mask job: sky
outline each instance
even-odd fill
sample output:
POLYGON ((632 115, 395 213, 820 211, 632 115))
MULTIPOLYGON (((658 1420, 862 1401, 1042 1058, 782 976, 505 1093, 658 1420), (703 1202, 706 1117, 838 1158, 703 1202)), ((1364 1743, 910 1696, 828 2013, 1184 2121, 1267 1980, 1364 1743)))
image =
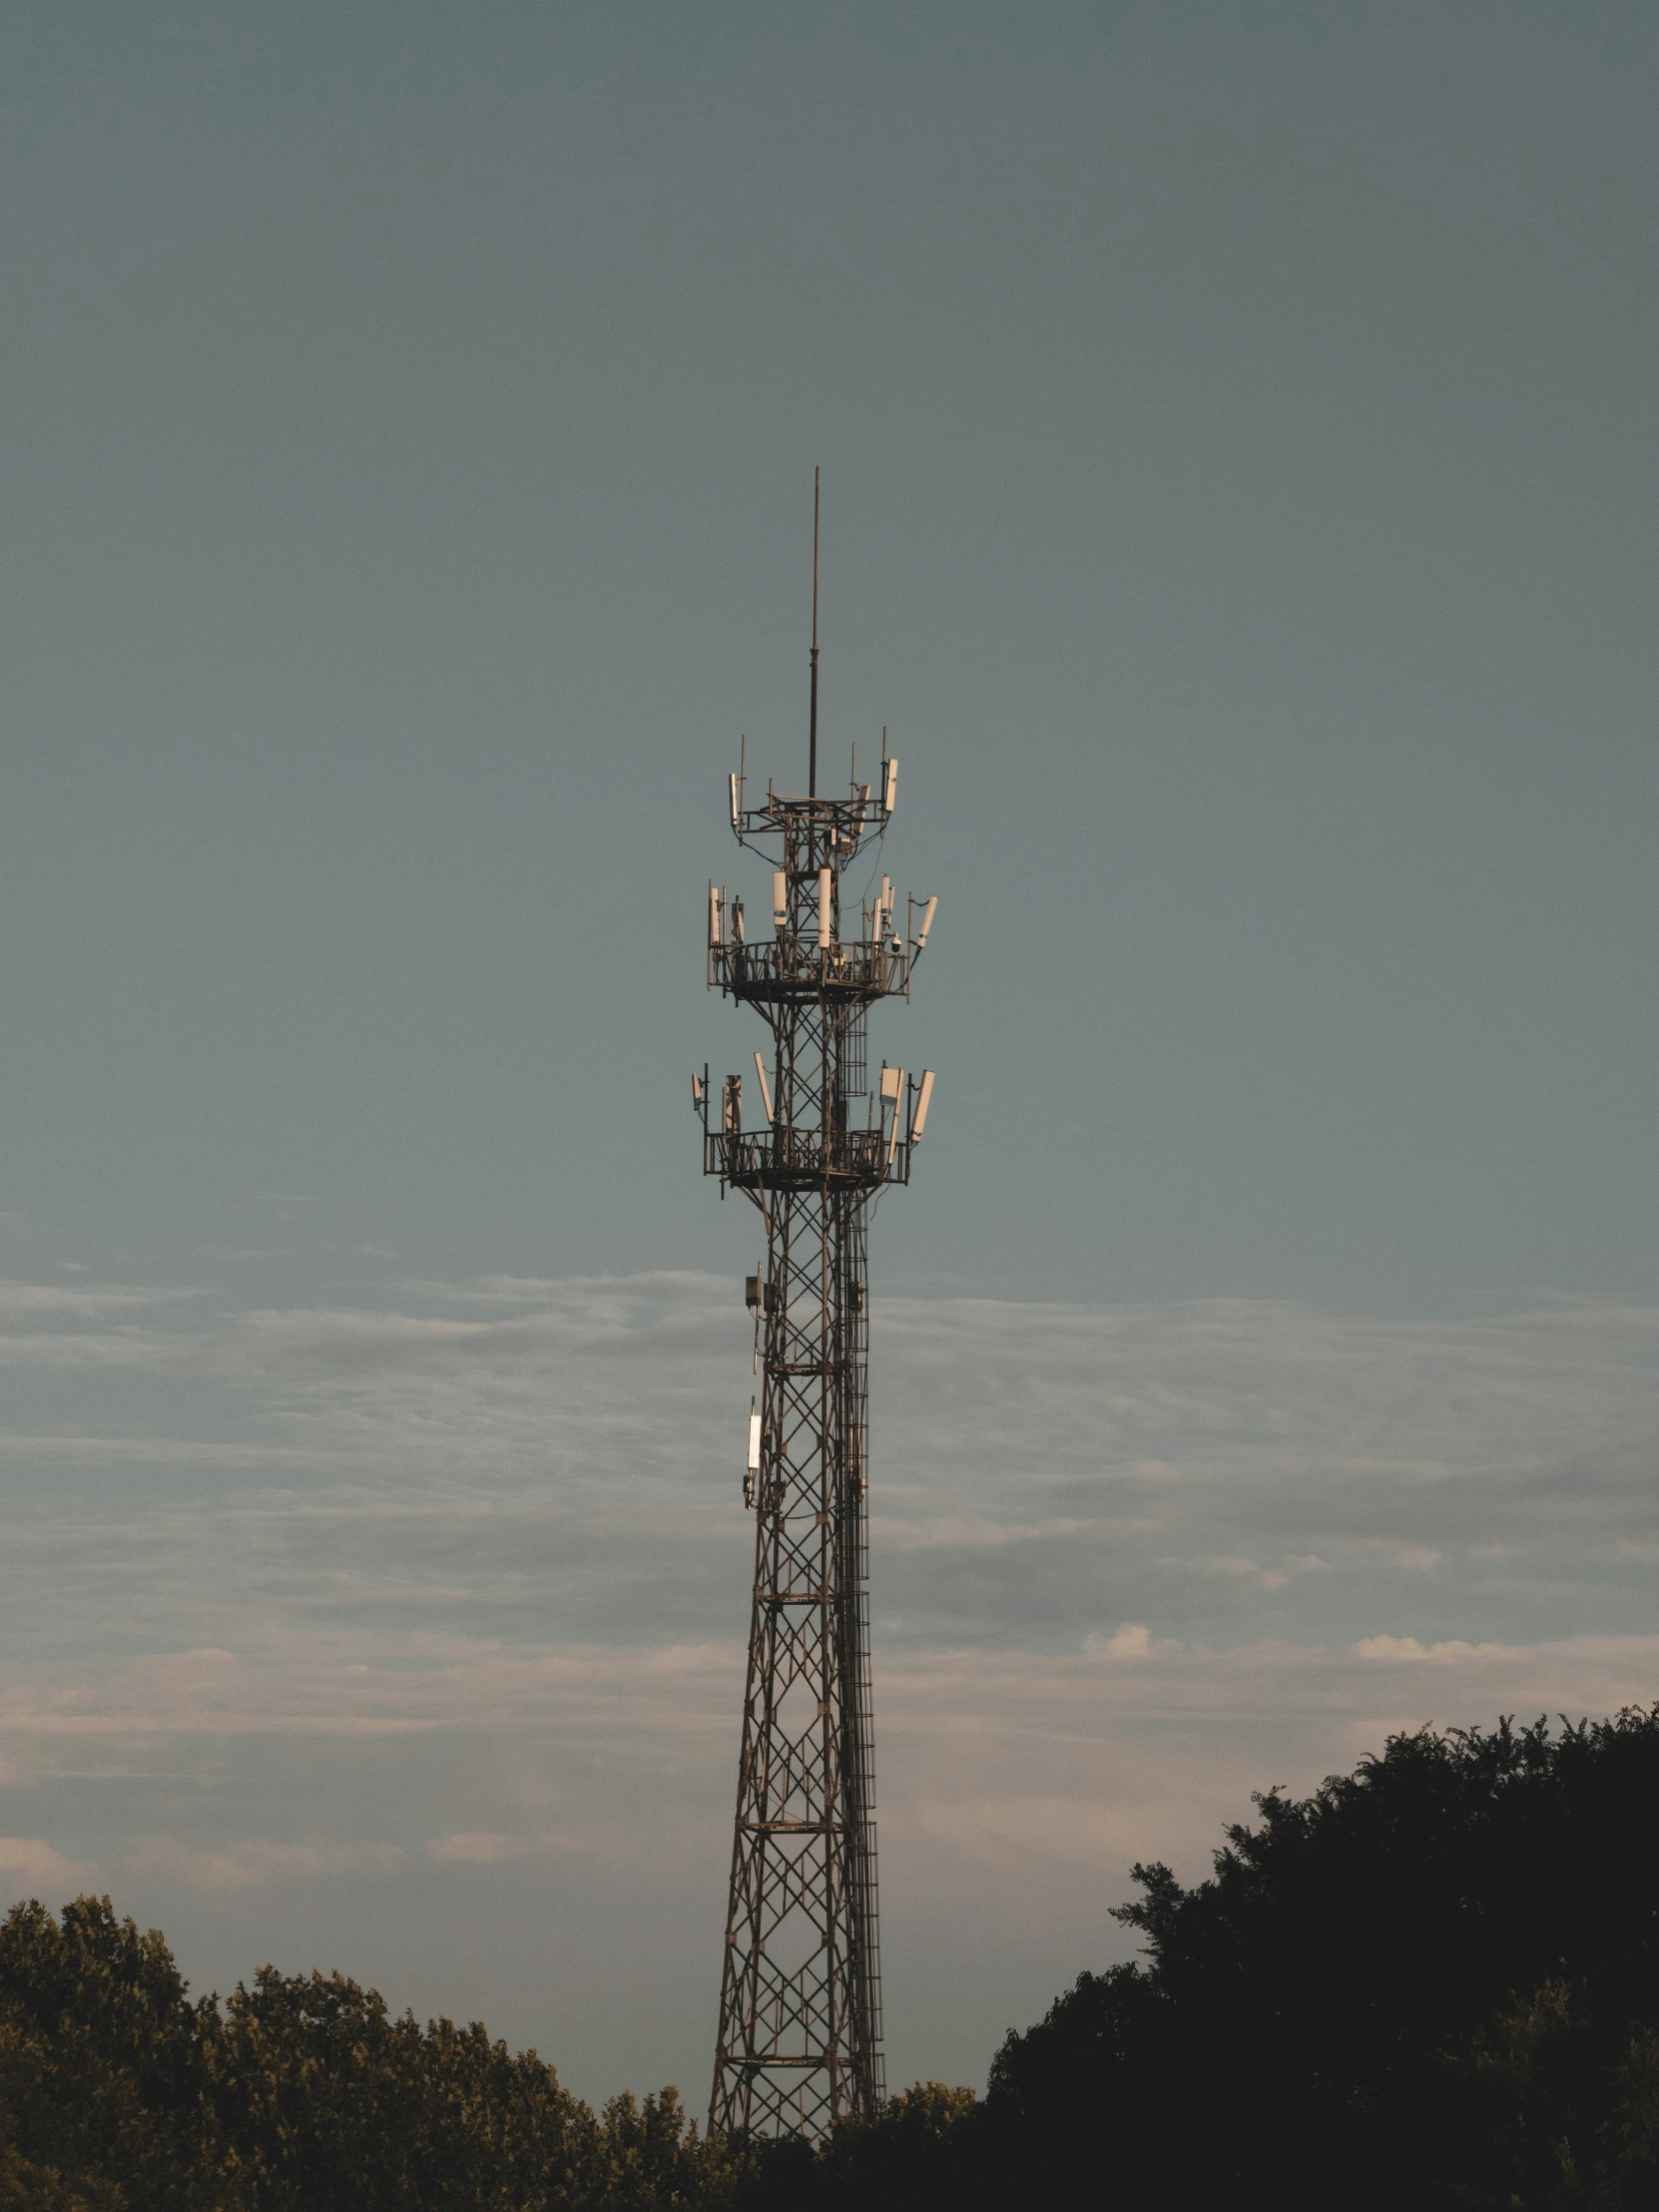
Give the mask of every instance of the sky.
POLYGON ((324 1964, 541 2049, 584 2096, 674 2081, 701 2106, 711 2067, 750 1558, 741 1490, 755 1222, 701 1181, 688 1073, 744 1065, 758 1037, 702 983, 707 880, 766 895, 725 826, 727 771, 804 780, 814 465, 823 464, 823 757, 896 750, 901 796, 880 865, 941 905, 912 1003, 877 1015, 876 1054, 940 1071, 925 1148, 872 1230, 872 1565, 888 2078, 980 2081, 999 2036, 1128 1944, 1106 1913, 1149 1857, 1193 1879, 1254 1788, 1310 1787, 1402 1727, 1652 1698, 1659 1365, 1655 834, 1659 18, 1618 5, 715 6, 24 5, 0 25, 0 1872, 15 1897, 94 1886, 169 1935, 194 1985, 324 1964))

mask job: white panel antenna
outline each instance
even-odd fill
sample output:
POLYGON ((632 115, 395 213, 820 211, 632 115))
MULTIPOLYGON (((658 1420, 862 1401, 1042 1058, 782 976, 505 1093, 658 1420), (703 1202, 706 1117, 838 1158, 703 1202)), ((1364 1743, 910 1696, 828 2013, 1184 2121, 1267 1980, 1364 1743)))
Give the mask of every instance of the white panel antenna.
POLYGON ((787 929, 789 918, 788 875, 783 871, 775 871, 773 875, 773 898, 775 926, 780 933, 787 929))
POLYGON ((757 1049, 754 1056, 764 1108, 769 1125, 774 1122, 774 1112, 771 1092, 761 1055, 757 1049))
POLYGON ((934 1083, 934 1071, 923 1070, 916 1105, 911 1127, 911 1142, 919 1141, 923 1134, 934 1083))
POLYGON ((897 775, 898 764, 895 756, 887 760, 884 799, 884 813, 890 817, 895 808, 897 775))
POLYGON ((818 943, 821 948, 828 948, 831 942, 831 927, 833 884, 833 870, 826 867, 819 870, 818 927, 818 943))
POLYGON ((916 948, 919 953, 924 948, 935 913, 938 902, 937 895, 928 897, 916 942, 916 948))
POLYGON ((758 1474, 761 1464, 762 1415, 753 1396, 749 1425, 747 1466, 750 1474, 758 1474))
POLYGON ((736 773, 729 776, 731 821, 733 829, 737 830, 739 823, 739 781, 736 773))

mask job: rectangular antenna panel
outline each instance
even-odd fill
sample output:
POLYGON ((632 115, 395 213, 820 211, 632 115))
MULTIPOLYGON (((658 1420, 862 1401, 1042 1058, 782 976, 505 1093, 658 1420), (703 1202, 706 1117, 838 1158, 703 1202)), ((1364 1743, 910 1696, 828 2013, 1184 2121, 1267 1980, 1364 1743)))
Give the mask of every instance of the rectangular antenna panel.
POLYGON ((923 1070, 911 1131, 912 1140, 919 1140, 923 1133, 934 1082, 934 1073, 930 1070, 923 1070))

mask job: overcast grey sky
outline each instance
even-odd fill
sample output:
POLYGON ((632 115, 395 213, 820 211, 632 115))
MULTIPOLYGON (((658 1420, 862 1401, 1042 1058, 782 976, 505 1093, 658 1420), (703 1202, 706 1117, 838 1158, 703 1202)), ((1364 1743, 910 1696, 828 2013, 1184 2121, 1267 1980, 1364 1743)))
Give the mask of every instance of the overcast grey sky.
POLYGON ((813 464, 824 463, 824 727, 830 760, 890 729, 903 777, 886 866, 942 903, 913 1006, 886 1014, 876 1050, 941 1072, 916 1184, 876 1224, 877 1668, 891 2074, 978 2078, 999 2033, 1120 1942, 1104 1916, 1138 1855, 1194 1870, 1251 1787, 1348 1764, 1391 1722, 1650 1695, 1658 1321, 1655 628, 1659 16, 1635 5, 399 6, 13 6, 0 29, 0 450, 4 455, 0 829, 0 1482, 12 1527, 0 1641, 0 1860, 17 1890, 93 1879, 170 1932, 196 1979, 329 1962, 540 2045, 585 2094, 673 2077, 700 2103, 709 2066, 748 1562, 736 1471, 750 1380, 739 1285, 755 1231, 700 1182, 686 1073, 743 1064, 755 1039, 701 987, 703 883, 742 878, 723 821, 740 731, 758 775, 802 778, 813 464))

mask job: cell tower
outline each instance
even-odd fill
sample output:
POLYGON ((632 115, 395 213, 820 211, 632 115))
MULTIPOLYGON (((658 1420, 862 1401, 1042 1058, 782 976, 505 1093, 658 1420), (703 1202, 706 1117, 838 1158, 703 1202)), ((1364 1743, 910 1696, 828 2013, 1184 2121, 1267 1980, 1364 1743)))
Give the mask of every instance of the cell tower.
POLYGON ((882 1063, 873 1091, 866 1078, 866 1013, 878 999, 907 996, 938 902, 909 899, 901 936, 890 880, 869 865, 894 811, 898 767, 883 741, 875 784, 858 785, 855 750, 847 798, 818 794, 818 489, 816 476, 809 790, 805 798, 780 795, 769 782, 765 805, 749 806, 745 767, 730 779, 730 823, 739 841, 773 859, 771 933, 748 934, 742 898, 710 884, 708 984, 760 1013, 772 1031, 770 1055, 755 1052, 755 1111, 746 1127, 743 1076, 729 1074, 716 1097, 706 1071, 692 1086, 704 1128, 704 1172, 754 1201, 766 1228, 765 1268, 747 1282, 761 1385, 751 1409, 745 1500, 757 1517, 754 1587, 711 2129, 813 2137, 842 2118, 872 2116, 883 2095, 867 1579, 865 1216, 882 1189, 907 1182, 934 1081, 882 1063), (847 872, 862 857, 869 880, 854 894, 847 872))

